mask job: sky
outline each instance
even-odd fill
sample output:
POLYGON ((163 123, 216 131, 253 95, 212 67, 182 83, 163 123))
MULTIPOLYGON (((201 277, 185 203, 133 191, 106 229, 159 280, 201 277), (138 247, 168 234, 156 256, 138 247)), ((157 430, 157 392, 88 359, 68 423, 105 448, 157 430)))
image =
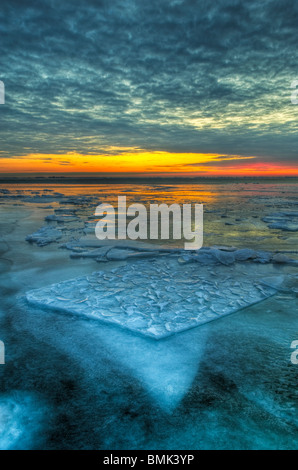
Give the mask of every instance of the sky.
POLYGON ((291 103, 291 83, 298 78, 298 0, 71 0, 1 0, 0 23, 0 78, 5 86, 5 104, 0 104, 0 173, 92 173, 121 175, 246 176, 298 176, 298 135, 297 128, 298 106, 291 103))

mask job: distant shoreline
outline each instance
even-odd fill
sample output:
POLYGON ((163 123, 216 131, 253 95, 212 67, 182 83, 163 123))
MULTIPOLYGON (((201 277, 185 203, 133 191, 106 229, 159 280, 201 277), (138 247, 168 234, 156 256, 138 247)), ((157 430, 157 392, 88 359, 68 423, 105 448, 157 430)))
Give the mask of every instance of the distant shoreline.
POLYGON ((180 184, 213 183, 227 183, 232 182, 236 183, 255 182, 266 182, 289 181, 298 182, 298 176, 251 176, 237 177, 233 176, 229 177, 225 176, 213 177, 209 176, 191 177, 177 177, 169 176, 165 177, 159 176, 142 177, 124 176, 110 177, 112 176, 77 176, 43 176, 31 174, 32 175, 8 176, 0 176, 0 184, 20 184, 31 183, 36 184, 40 183, 57 184, 61 183, 66 184, 180 184))

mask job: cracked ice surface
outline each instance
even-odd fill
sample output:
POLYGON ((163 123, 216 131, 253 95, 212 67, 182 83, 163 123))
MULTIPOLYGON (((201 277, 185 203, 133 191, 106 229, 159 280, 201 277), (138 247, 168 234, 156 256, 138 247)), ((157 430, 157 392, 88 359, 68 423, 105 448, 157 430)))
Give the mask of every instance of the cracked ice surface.
POLYGON ((266 299, 275 293, 276 279, 273 284, 263 279, 261 273, 257 274, 255 264, 250 276, 248 272, 249 266, 244 270, 243 265, 235 263, 232 270, 224 266, 216 267, 216 274, 208 267, 203 267, 195 263, 180 266, 176 256, 151 260, 139 261, 115 268, 109 272, 99 271, 92 274, 51 285, 47 287, 27 292, 26 296, 29 303, 42 307, 58 310, 117 325, 146 336, 158 339, 186 330, 219 318, 266 299))

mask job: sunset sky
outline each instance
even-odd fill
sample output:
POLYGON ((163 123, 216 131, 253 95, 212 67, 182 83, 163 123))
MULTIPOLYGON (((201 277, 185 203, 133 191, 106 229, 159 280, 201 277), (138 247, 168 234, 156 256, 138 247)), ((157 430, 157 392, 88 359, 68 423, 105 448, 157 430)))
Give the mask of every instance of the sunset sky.
POLYGON ((5 83, 5 104, 0 106, 0 173, 80 173, 145 175, 236 176, 298 176, 298 106, 291 103, 291 83, 298 78, 298 2, 294 0, 250 0, 87 0, 41 1, 2 0, 0 16, 1 57, 0 79, 5 83))

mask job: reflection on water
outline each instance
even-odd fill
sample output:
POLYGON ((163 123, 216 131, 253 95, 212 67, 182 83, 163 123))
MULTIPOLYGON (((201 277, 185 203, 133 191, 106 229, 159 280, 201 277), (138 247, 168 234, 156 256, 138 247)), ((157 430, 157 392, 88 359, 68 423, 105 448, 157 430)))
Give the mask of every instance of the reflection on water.
MULTIPOLYGON (((7 204, 21 203, 31 207, 30 203, 26 202, 25 196, 46 195, 50 198, 52 194, 59 194, 68 197, 92 197, 92 203, 85 202, 85 209, 89 204, 89 216, 94 215, 97 204, 104 203, 112 204, 117 210, 118 196, 126 196, 128 205, 135 203, 143 203, 149 211, 149 204, 204 204, 204 246, 221 245, 256 248, 266 250, 295 250, 298 241, 298 237, 295 232, 287 233, 274 230, 268 230, 268 226, 261 220, 268 214, 285 210, 295 210, 298 204, 298 184, 293 180, 286 181, 282 178, 281 181, 269 182, 262 180, 258 182, 242 182, 238 183, 233 180, 229 183, 171 184, 73 184, 49 184, 46 189, 40 184, 14 184, 0 185, 0 189, 5 188, 11 191, 11 195, 25 199, 3 199, 7 204)), ((174 246, 182 247, 183 243, 173 240, 171 236, 168 243, 174 246)), ((53 201, 49 203, 53 208, 60 207, 58 202, 53 201)), ((98 219, 89 220, 90 224, 98 219)))

